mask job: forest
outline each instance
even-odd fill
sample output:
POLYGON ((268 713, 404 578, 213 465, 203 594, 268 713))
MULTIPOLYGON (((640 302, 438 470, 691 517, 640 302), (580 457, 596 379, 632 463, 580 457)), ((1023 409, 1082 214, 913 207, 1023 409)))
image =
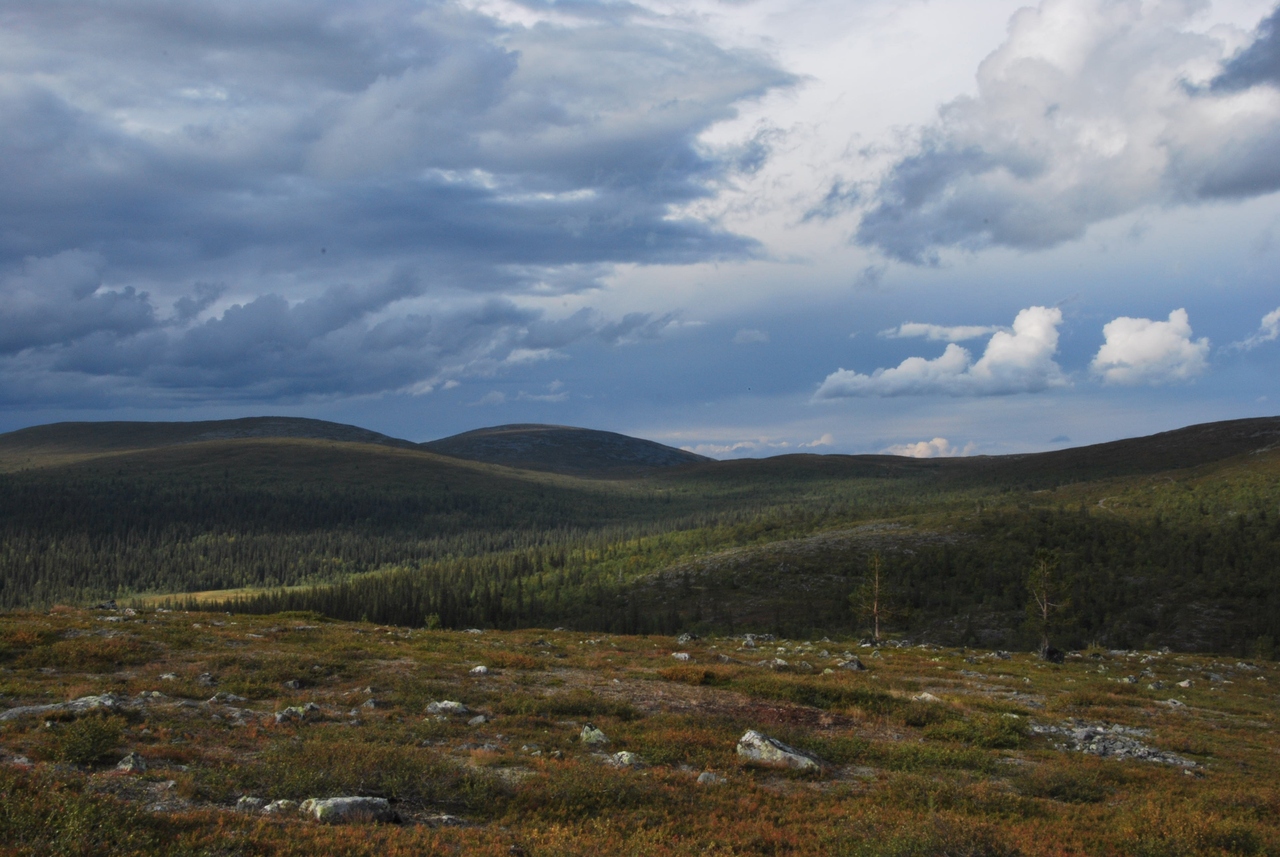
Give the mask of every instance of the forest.
POLYGON ((712 462, 601 476, 523 470, 383 444, 304 438, 241 438, 57 456, 0 472, 0 609, 91 603, 108 598, 177 608, 256 613, 304 610, 336 618, 432 628, 568 628, 636 634, 756 632, 795 636, 867 633, 867 618, 854 599, 873 555, 883 561, 888 634, 950 645, 1030 648, 1036 639, 1028 614, 1027 571, 1037 551, 1052 554, 1064 593, 1052 633, 1062 646, 1166 646, 1186 650, 1270 654, 1280 626, 1280 452, 1263 450, 1235 427, 1174 442, 1167 438, 1034 456, 920 461, 882 456, 783 456, 758 461, 712 462))

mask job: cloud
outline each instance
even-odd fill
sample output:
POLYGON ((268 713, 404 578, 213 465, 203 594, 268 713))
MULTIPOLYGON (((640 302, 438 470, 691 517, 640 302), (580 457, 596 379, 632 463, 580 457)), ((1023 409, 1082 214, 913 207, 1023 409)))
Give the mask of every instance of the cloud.
POLYGON ((1045 0, 1035 7, 1021 9, 1010 19, 1008 39, 978 66, 976 95, 959 97, 940 108, 936 122, 917 130, 914 148, 894 161, 865 200, 849 207, 863 211, 855 240, 898 260, 934 264, 944 249, 1001 246, 1027 250, 1046 248, 1081 237, 1090 225, 1151 205, 1192 205, 1212 200, 1260 196, 1280 188, 1280 90, 1275 89, 1276 14, 1261 24, 1252 45, 1223 65, 1227 38, 1221 29, 1202 34, 1189 29, 1202 4, 1125 0, 1045 0))
POLYGON ((1155 321, 1143 318, 1119 317, 1106 324, 1103 329, 1105 340, 1091 364, 1091 369, 1107 383, 1122 384, 1157 384, 1189 380, 1203 373, 1207 366, 1209 339, 1191 340, 1192 330, 1185 309, 1177 309, 1170 313, 1168 321, 1155 321))
POLYGON ((1210 84, 1214 90, 1232 92, 1267 83, 1274 85, 1280 83, 1280 6, 1258 26, 1255 40, 1225 63, 1221 72, 1210 84))
POLYGON ((1237 350, 1250 350, 1264 343, 1274 341, 1280 338, 1280 307, 1263 316, 1258 331, 1244 340, 1234 343, 1230 347, 1237 350))
POLYGON ((770 340, 769 334, 765 331, 753 329, 739 329, 731 341, 737 345, 760 344, 767 344, 770 340))
POLYGON ((1002 395, 1039 391, 1068 383, 1054 359, 1058 342, 1058 326, 1062 320, 1061 309, 1035 306, 1020 311, 1014 321, 1011 332, 999 330, 992 335, 981 358, 975 362, 968 350, 952 342, 947 345, 942 355, 933 359, 910 357, 894 368, 878 369, 870 375, 843 369, 828 375, 814 395, 817 400, 871 396, 939 395, 960 396, 1002 395))
POLYGON ((1000 328, 989 326, 945 326, 917 323, 904 323, 897 327, 881 331, 879 335, 888 338, 910 338, 921 337, 933 341, 958 342, 985 336, 995 332, 1000 328))
POLYGON ((946 438, 936 437, 930 441, 893 445, 882 451, 886 454, 918 458, 953 457, 970 455, 976 447, 973 443, 968 444, 963 448, 952 446, 946 438))
POLYGON ((834 436, 830 433, 824 433, 822 436, 810 442, 797 444, 801 448, 816 448, 834 445, 834 436))
MULTIPOLYGON (((57 3, 20 2, 6 5, 0 123, 0 400, 73 388, 54 379, 101 380, 100 389, 181 402, 303 395, 345 395, 434 386, 451 371, 489 371, 515 349, 555 349, 589 336, 617 344, 659 336, 672 318, 648 313, 558 320, 514 308, 515 299, 597 289, 620 264, 644 266, 749 258, 760 251, 755 241, 680 211, 715 194, 748 155, 709 149, 698 138, 747 103, 796 81, 763 53, 725 48, 678 21, 625 4, 560 4, 528 23, 453 0, 255 4, 245 0, 182 6, 148 0, 57 3)), ((747 160, 768 156, 762 140, 747 160)))

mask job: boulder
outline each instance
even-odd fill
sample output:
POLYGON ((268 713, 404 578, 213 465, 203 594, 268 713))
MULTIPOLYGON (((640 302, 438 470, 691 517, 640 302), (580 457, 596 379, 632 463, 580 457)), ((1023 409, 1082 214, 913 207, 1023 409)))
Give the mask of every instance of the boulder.
POLYGON ((846 660, 842 660, 837 663, 838 668, 853 671, 865 671, 866 667, 857 656, 852 656, 846 660))
POLYGON ((738 742, 736 749, 737 754, 752 763, 776 767, 782 767, 804 771, 821 771, 823 765, 819 760, 810 755, 754 730, 748 730, 738 742))
POLYGON ((12 720, 25 715, 38 715, 54 713, 79 713, 100 709, 111 711, 123 706, 128 702, 127 698, 109 693, 105 694, 82 697, 67 702, 16 707, 0 712, 0 721, 12 720))
POLYGON ((942 701, 940 698, 926 691, 916 695, 912 699, 913 701, 925 703, 938 703, 942 701))
POLYGON ((479 665, 469 670, 469 675, 474 676, 485 676, 489 674, 489 670, 487 666, 479 665))
POLYGON ((725 782, 724 778, 711 771, 704 771, 697 778, 697 783, 701 785, 718 785, 725 782))
POLYGON ((131 752, 118 762, 116 766, 116 770, 124 772, 135 773, 143 773, 148 769, 145 761, 142 756, 135 752, 131 752))
POLYGON ((591 723, 588 723, 583 726, 580 736, 581 743, 588 746, 597 746, 609 743, 609 740, 605 734, 591 723))
POLYGON ((467 721, 469 726, 479 726, 489 722, 489 718, 483 714, 479 714, 467 721))
POLYGON ((620 751, 611 755, 608 760, 608 764, 615 767, 622 768, 629 768, 640 767, 643 763, 639 756, 632 752, 628 751, 620 751))
POLYGON ((267 803, 263 798, 251 796, 243 796, 238 799, 234 809, 239 812, 260 812, 267 803))
POLYGON ((341 824, 365 822, 379 822, 386 823, 399 821, 398 815, 392 810, 388 801, 382 798, 354 796, 320 799, 312 798, 303 802, 300 807, 301 811, 311 816, 318 822, 332 824, 341 824))
POLYGON ((469 709, 461 702, 448 700, 442 700, 430 703, 426 708, 426 713, 431 714, 444 716, 455 715, 461 715, 469 713, 469 709))
POLYGON ((691 655, 687 652, 672 652, 672 658, 678 661, 685 662, 690 662, 692 659, 691 655))
POLYGON ((285 799, 273 801, 265 805, 261 810, 263 814, 274 815, 292 814, 298 811, 300 805, 297 801, 285 799))
POLYGON ((320 707, 316 704, 310 702, 303 706, 292 706, 274 714, 275 722, 279 724, 290 722, 303 722, 314 719, 320 714, 320 707))

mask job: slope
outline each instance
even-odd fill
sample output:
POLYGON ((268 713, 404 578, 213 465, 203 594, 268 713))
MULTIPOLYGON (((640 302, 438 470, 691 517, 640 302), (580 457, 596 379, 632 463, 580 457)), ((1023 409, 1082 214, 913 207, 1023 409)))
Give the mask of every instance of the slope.
POLYGON ((617 477, 710 461, 706 457, 650 441, 611 432, 564 426, 529 424, 513 424, 475 430, 422 444, 421 448, 444 455, 525 469, 573 474, 617 477))

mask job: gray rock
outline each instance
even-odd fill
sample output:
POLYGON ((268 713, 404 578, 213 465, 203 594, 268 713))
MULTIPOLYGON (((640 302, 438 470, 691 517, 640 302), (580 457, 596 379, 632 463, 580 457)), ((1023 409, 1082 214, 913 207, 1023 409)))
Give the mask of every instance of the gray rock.
POLYGON ((299 803, 293 800, 281 799, 266 804, 261 810, 263 814, 274 815, 278 815, 291 814, 297 812, 299 808, 299 803))
POLYGON ((341 824, 365 822, 379 822, 386 823, 399 821, 399 817, 391 808, 388 801, 383 798, 353 796, 321 799, 312 798, 303 802, 300 808, 302 812, 312 816, 316 821, 332 824, 341 824))
POLYGON ((282 683, 286 688, 296 690, 301 689, 302 685, 300 681, 296 679, 291 679, 282 683))
POLYGON ((175 681, 179 678, 177 674, 173 673, 160 674, 159 679, 163 681, 175 681))
POLYGON ((609 740, 605 734, 591 723, 588 723, 583 726, 580 736, 581 743, 588 746, 597 746, 609 743, 609 740))
POLYGON ((487 666, 479 665, 470 670, 469 673, 472 676, 485 676, 489 674, 489 670, 487 666))
POLYGON ((128 701, 126 697, 109 694, 105 694, 82 697, 68 702, 18 707, 12 708, 0 713, 0 721, 8 721, 22 716, 55 713, 79 713, 98 709, 115 710, 125 706, 128 701))
POLYGON ((202 673, 196 678, 196 683, 203 686, 212 686, 216 684, 216 680, 211 673, 202 673))
POLYGON ((131 752, 122 759, 116 766, 116 770, 124 772, 137 773, 144 773, 147 769, 147 765, 142 756, 135 752, 131 752))
POLYGON ((608 764, 615 767, 622 768, 633 768, 642 766, 643 762, 635 753, 628 751, 620 751, 611 755, 608 759, 608 764))
POLYGON ((251 796, 241 796, 235 806, 235 810, 241 812, 259 812, 267 805, 267 801, 263 798, 251 796))
POLYGON ((687 652, 672 652, 672 658, 678 661, 685 662, 693 661, 691 655, 687 652))
POLYGON ((489 718, 482 713, 471 718, 468 722, 468 726, 479 726, 488 722, 489 718))
POLYGON ((426 708, 426 713, 430 714, 446 716, 453 715, 461 715, 469 713, 469 709, 461 702, 449 700, 442 700, 430 703, 426 708))
POLYGON ((823 766, 819 760, 810 755, 754 730, 748 730, 738 742, 736 749, 737 754, 750 762, 775 767, 784 767, 796 770, 820 772, 823 766))
POLYGON ((857 656, 853 656, 845 660, 837 661, 837 667, 851 671, 865 671, 866 667, 857 656))
POLYGON ((725 782, 724 778, 711 771, 704 771, 697 778, 697 783, 701 785, 718 785, 725 782))
POLYGON ((276 724, 290 722, 306 722, 317 718, 320 713, 320 707, 314 703, 310 702, 302 706, 292 706, 274 714, 276 724))
POLYGON ((1030 728, 1033 732, 1063 739, 1053 743, 1059 750, 1071 750, 1101 757, 1123 760, 1133 759, 1190 768, 1197 767, 1195 762, 1172 753, 1153 748, 1136 739, 1149 735, 1149 730, 1102 723, 1089 723, 1077 720, 1063 725, 1034 725, 1030 728))
POLYGON ((1183 688, 1191 688, 1194 684, 1193 680, 1189 679, 1182 680, 1184 681, 1177 682, 1177 686, 1183 688))
POLYGON ((245 697, 226 692, 217 692, 207 701, 212 704, 227 704, 248 701, 245 697))

